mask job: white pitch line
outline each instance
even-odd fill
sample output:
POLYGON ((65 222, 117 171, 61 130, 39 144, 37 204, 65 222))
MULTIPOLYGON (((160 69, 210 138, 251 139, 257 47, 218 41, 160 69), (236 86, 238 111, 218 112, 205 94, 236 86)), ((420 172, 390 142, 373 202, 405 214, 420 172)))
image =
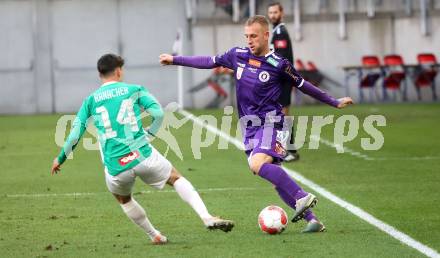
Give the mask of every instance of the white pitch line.
POLYGON ((359 153, 361 152, 356 151, 344 146, 337 145, 319 136, 313 135, 311 135, 310 138, 318 141, 324 143, 324 144, 335 148, 342 147, 344 151, 344 153, 348 153, 353 156, 361 158, 365 160, 374 160, 374 158, 372 158, 365 154, 359 153))
POLYGON ((440 257, 440 254, 435 250, 423 244, 404 233, 398 230, 392 226, 378 219, 372 215, 360 208, 344 200, 337 196, 310 180, 304 177, 297 172, 287 168, 283 166, 286 171, 290 175, 296 180, 301 183, 307 186, 327 199, 341 207, 347 210, 358 217, 372 225, 396 239, 405 244, 415 249, 429 257, 440 257))
MULTIPOLYGON (((7 194, 6 197, 9 198, 32 198, 53 197, 72 197, 93 196, 107 194, 110 192, 82 192, 84 193, 78 192, 80 193, 48 193, 26 194, 7 194)), ((260 188, 250 187, 234 187, 232 188, 215 188, 197 189, 198 192, 203 193, 207 192, 228 191, 248 191, 261 190, 260 188)), ((176 191, 174 190, 149 190, 145 191, 134 192, 133 194, 144 194, 165 193, 171 193, 176 191)))
POLYGON ((411 157, 372 157, 368 155, 354 150, 348 147, 339 145, 332 142, 320 136, 313 135, 309 138, 319 141, 324 144, 330 147, 332 147, 336 149, 341 148, 341 146, 344 151, 344 152, 356 157, 361 158, 367 161, 379 161, 398 160, 429 160, 440 159, 440 156, 433 156, 411 157))
POLYGON ((6 194, 6 197, 9 198, 34 198, 53 197, 73 197, 90 196, 104 194, 104 192, 97 193, 89 192, 82 192, 84 193, 79 192, 75 192, 73 193, 43 193, 23 194, 6 194))
POLYGON ((420 157, 382 157, 374 158, 374 160, 381 161, 398 160, 435 160, 440 159, 440 157, 438 156, 424 156, 420 157))
MULTIPOLYGON (((358 207, 342 199, 295 171, 287 168, 283 166, 283 167, 294 179, 318 193, 325 198, 348 211, 358 217, 406 245, 429 257, 433 257, 440 258, 440 254, 435 250, 423 244, 402 232, 382 221, 358 207)), ((238 148, 242 150, 244 149, 243 143, 227 134, 221 131, 217 128, 206 124, 192 114, 184 110, 178 110, 182 115, 190 119, 195 123, 218 135, 233 144, 238 148)))

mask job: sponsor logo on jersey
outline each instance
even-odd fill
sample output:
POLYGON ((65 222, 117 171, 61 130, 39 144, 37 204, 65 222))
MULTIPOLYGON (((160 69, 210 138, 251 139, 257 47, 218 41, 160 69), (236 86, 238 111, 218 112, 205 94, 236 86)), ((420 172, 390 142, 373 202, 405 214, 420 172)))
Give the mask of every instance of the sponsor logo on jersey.
POLYGON ((300 79, 301 78, 297 76, 293 71, 293 69, 291 65, 289 65, 285 68, 285 72, 290 76, 296 81, 299 81, 300 79))
POLYGON ((236 77, 238 81, 239 79, 240 81, 244 68, 240 67, 237 67, 236 77))
POLYGON ((270 76, 268 72, 267 71, 264 71, 260 72, 259 76, 259 80, 262 82, 267 82, 270 78, 270 76))
POLYGON ((279 62, 274 59, 275 58, 269 57, 267 60, 267 62, 274 66, 275 67, 277 67, 279 63, 279 62))
POLYGON ((248 70, 252 72, 252 73, 256 73, 258 69, 256 68, 248 67, 248 70))
POLYGON ((246 53, 249 51, 247 49, 237 48, 236 47, 236 52, 241 53, 246 53))
POLYGON ((287 48, 287 40, 275 40, 274 43, 275 48, 278 49, 282 49, 287 48))
POLYGON ((261 67, 261 62, 257 60, 253 59, 249 59, 248 63, 253 66, 258 67, 258 68, 261 67))
POLYGON ((138 150, 131 152, 125 156, 119 159, 119 164, 122 166, 124 166, 128 164, 139 157, 140 155, 138 150))

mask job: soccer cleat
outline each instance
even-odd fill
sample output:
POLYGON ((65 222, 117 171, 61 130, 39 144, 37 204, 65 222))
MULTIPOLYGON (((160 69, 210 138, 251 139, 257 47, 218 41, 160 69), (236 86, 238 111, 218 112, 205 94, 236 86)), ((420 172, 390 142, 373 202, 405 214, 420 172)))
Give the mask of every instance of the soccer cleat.
POLYGON ((303 213, 304 214, 300 214, 296 217, 292 218, 291 222, 292 221, 294 223, 295 223, 303 219, 304 219, 305 214, 303 213))
POLYGON ((304 230, 302 230, 302 233, 316 233, 325 231, 326 228, 325 228, 324 224, 316 220, 311 220, 306 226, 304 230))
POLYGON ((304 217, 304 214, 307 209, 312 208, 316 205, 317 201, 317 197, 310 193, 308 193, 305 197, 301 198, 296 201, 296 211, 292 218, 291 222, 296 222, 300 220, 304 217))
POLYGON ((297 161, 301 158, 300 157, 299 153, 295 152, 288 152, 288 153, 285 158, 284 156, 284 161, 287 162, 297 161))
POLYGON ((153 245, 163 245, 168 243, 168 241, 166 237, 159 232, 158 233, 155 237, 151 239, 153 245))
POLYGON ((207 229, 212 230, 220 229, 221 230, 225 232, 227 232, 231 231, 234 226, 234 222, 230 220, 225 220, 218 217, 212 217, 204 221, 205 225, 207 229))

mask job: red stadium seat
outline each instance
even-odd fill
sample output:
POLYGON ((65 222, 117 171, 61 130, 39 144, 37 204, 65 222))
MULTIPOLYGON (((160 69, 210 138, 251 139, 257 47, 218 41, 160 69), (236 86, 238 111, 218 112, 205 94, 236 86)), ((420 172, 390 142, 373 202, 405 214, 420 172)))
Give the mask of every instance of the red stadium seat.
POLYGON ((320 85, 324 78, 324 76, 319 70, 312 60, 307 62, 306 72, 303 77, 305 79, 310 82, 314 85, 318 87, 320 87, 320 85))
POLYGON ((315 62, 309 61, 307 63, 307 70, 312 71, 318 71, 318 69, 316 65, 313 63, 315 62))
POLYGON ((207 82, 209 87, 210 87, 215 91, 217 95, 223 98, 227 98, 228 94, 219 84, 212 80, 208 80, 207 82))
POLYGON ((296 59, 295 62, 295 68, 297 71, 306 70, 305 67, 305 66, 301 59, 296 59))
POLYGON ((373 99, 373 96, 376 91, 375 87, 377 82, 380 78, 382 74, 381 66, 379 58, 376 56, 372 56, 368 55, 370 56, 363 56, 362 59, 362 66, 363 68, 360 73, 360 87, 359 91, 360 95, 360 102, 364 102, 363 89, 370 89, 370 99, 373 99))
POLYGON ((362 59, 362 65, 366 67, 379 67, 380 65, 380 61, 378 57, 376 56, 363 56, 362 59))
POLYGON ((418 99, 421 100, 421 94, 420 90, 424 87, 431 87, 433 96, 433 100, 437 99, 436 93, 436 89, 435 80, 438 72, 436 67, 432 65, 437 64, 437 60, 434 54, 428 53, 422 53, 417 56, 419 66, 416 72, 415 80, 414 82, 418 96, 418 99))
POLYGON ((212 89, 215 93, 215 98, 210 101, 204 108, 218 108, 222 104, 224 100, 228 98, 228 93, 222 86, 222 85, 231 83, 232 70, 220 66, 214 69, 212 75, 208 78, 200 83, 189 90, 190 93, 195 93, 203 89, 208 88, 212 89))
POLYGON ((434 54, 430 53, 422 53, 417 56, 417 61, 418 59, 419 64, 436 64, 437 62, 437 60, 434 54))
POLYGON ((403 100, 407 100, 406 93, 406 82, 405 80, 406 76, 406 72, 403 59, 400 55, 388 55, 384 57, 384 63, 386 67, 385 72, 385 76, 383 81, 384 93, 384 98, 386 101, 387 97, 387 91, 390 90, 394 92, 394 97, 396 97, 396 93, 398 90, 401 94, 403 100))

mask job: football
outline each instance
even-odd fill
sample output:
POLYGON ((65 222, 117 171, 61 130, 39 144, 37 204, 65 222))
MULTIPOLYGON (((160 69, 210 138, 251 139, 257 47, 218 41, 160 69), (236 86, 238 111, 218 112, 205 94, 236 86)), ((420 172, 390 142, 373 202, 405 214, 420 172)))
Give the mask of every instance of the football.
POLYGON ((259 214, 258 219, 258 223, 261 230, 269 234, 279 234, 283 232, 287 226, 288 222, 288 217, 285 211, 280 207, 273 205, 264 208, 259 214))

